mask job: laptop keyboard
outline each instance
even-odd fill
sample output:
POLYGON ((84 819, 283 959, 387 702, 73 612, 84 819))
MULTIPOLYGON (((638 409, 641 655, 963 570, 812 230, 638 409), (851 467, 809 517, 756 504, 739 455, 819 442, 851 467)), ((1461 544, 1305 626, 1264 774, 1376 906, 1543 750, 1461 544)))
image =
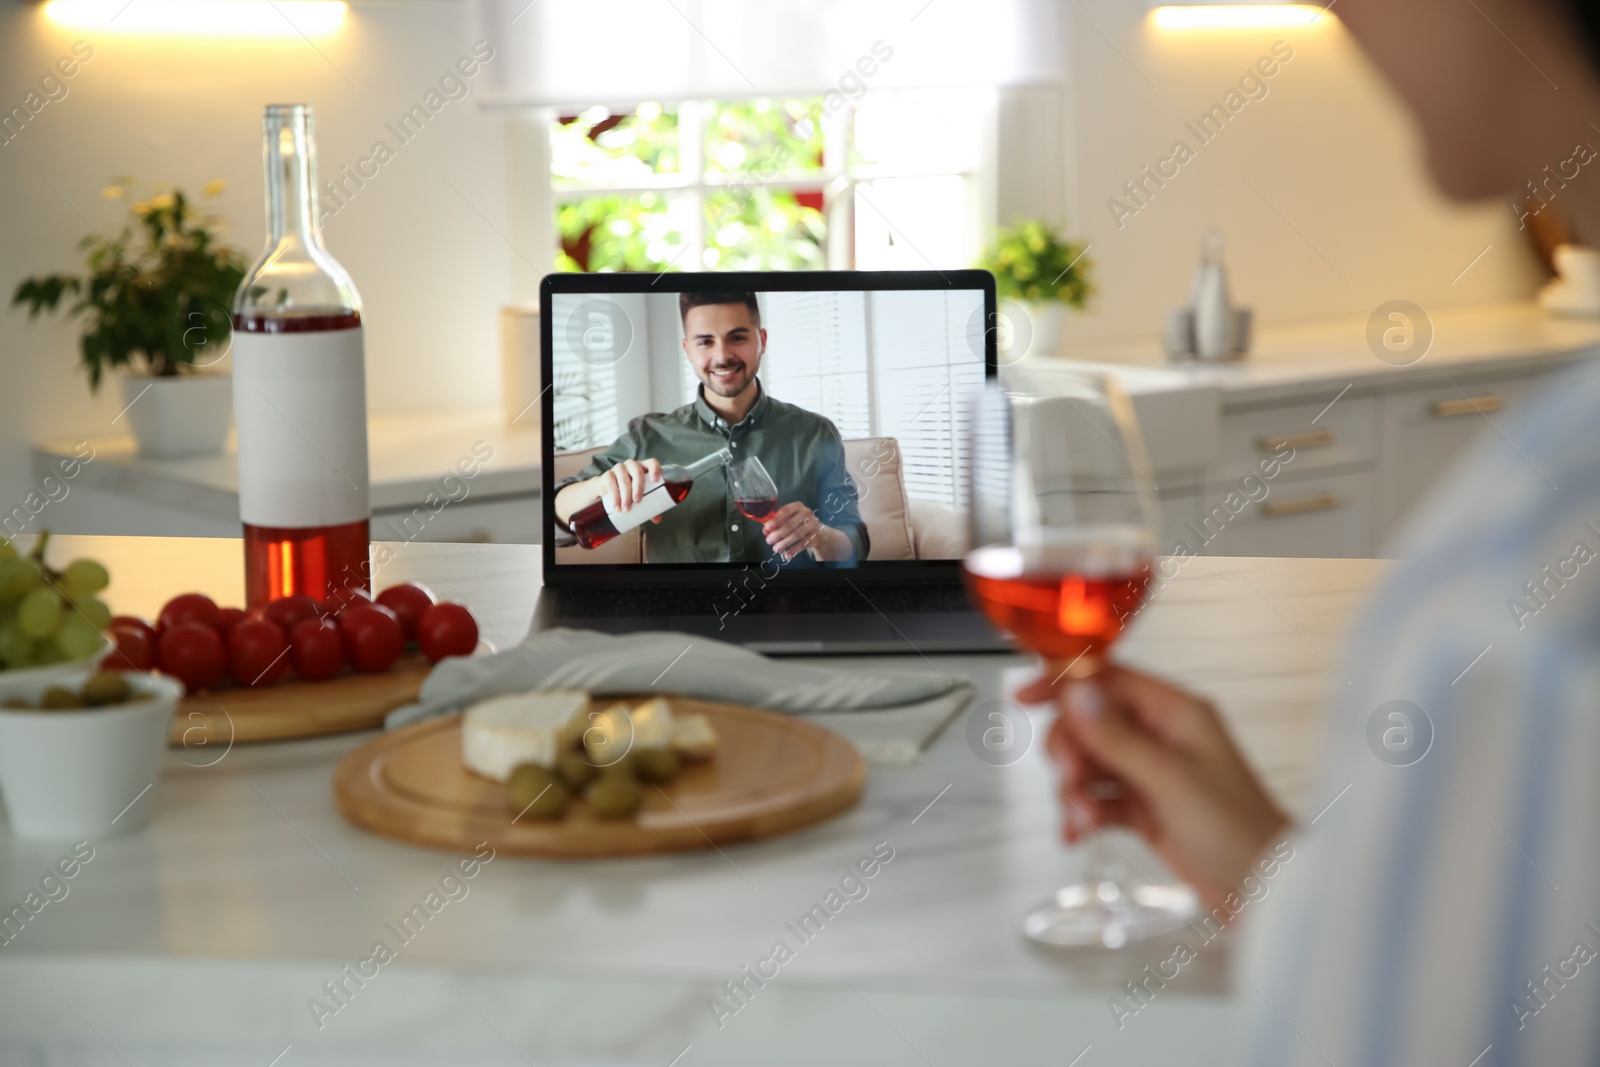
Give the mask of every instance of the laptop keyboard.
POLYGON ((967 612, 974 610, 961 583, 873 585, 859 582, 837 586, 752 586, 738 594, 726 587, 650 587, 562 589, 559 602, 561 615, 568 617, 707 615, 715 617, 731 612, 746 615, 846 614, 879 611, 886 614, 967 612))

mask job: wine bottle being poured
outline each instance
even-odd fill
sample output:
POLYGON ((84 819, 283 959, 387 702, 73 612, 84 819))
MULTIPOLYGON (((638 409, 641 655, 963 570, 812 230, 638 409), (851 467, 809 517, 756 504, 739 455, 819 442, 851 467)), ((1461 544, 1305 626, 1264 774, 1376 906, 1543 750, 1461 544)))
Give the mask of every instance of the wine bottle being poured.
POLYGON ((695 479, 731 462, 732 456, 728 449, 722 449, 688 465, 663 465, 661 476, 651 480, 641 500, 625 511, 614 508, 605 496, 585 506, 570 517, 569 526, 579 545, 586 549, 593 549, 671 509, 687 497, 695 479))
POLYGON ((232 343, 240 505, 246 556, 246 600, 251 608, 293 593, 341 602, 356 590, 370 590, 368 469, 363 331, 360 299, 347 273, 325 250, 313 202, 315 175, 311 108, 298 105, 268 105, 263 119, 268 241, 266 251, 245 277, 234 298, 232 343))

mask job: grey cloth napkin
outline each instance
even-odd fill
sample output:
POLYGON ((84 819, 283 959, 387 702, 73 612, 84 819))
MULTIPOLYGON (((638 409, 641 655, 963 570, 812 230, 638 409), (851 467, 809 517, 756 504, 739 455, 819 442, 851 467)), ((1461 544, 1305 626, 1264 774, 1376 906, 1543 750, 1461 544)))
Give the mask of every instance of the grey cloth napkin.
POLYGON ((388 730, 436 716, 454 713, 487 697, 542 688, 580 688, 598 696, 632 694, 674 695, 803 715, 848 737, 871 763, 909 765, 971 698, 974 689, 968 679, 886 671, 841 671, 789 660, 772 660, 754 652, 715 640, 669 632, 649 632, 618 636, 580 630, 556 629, 531 634, 515 647, 487 656, 446 659, 425 680, 416 703, 394 710, 385 719, 388 730))

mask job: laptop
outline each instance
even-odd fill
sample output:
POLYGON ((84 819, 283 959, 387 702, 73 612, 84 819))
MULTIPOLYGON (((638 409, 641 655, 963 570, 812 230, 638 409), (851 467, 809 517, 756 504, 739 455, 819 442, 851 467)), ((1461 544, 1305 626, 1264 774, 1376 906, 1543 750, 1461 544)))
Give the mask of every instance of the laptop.
POLYGON ((534 626, 579 628, 614 633, 666 630, 711 637, 774 655, 1006 651, 1007 642, 967 600, 960 571, 966 540, 963 485, 969 449, 963 426, 971 399, 997 374, 994 279, 983 270, 911 272, 616 273, 547 275, 541 286, 543 585, 534 626))

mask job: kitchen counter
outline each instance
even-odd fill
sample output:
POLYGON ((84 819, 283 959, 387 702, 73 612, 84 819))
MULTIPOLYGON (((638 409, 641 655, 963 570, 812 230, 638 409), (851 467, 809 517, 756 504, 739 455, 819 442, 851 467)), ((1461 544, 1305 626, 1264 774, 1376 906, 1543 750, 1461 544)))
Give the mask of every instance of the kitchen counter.
MULTIPOLYGON (((1092 1044, 1094 1065, 1233 1063, 1228 1031, 1233 992, 1226 939, 1211 944, 1159 998, 1119 1031, 1105 1003, 1126 979, 1171 951, 1165 942, 1123 953, 1036 951, 1015 931, 1021 912, 1075 875, 1079 858, 1059 845, 1053 787, 1037 752, 1008 767, 989 767, 969 750, 964 716, 910 769, 871 768, 861 805, 823 825, 770 841, 678 856, 590 862, 496 858, 320 1030, 307 1003, 359 958, 461 857, 368 836, 338 816, 328 783, 338 758, 372 734, 168 754, 148 830, 99 842, 65 899, 52 903, 0 952, 0 1060, 85 1064, 544 1063, 670 1064, 973 1063, 1066 1063, 1092 1044), (895 852, 869 888, 719 1029, 705 1005, 834 885, 845 868, 883 841, 895 852)), ((1276 795, 1304 816, 1337 799, 1316 794, 1314 769, 1337 660, 1356 611, 1387 568, 1376 560, 1190 559, 1131 632, 1123 658, 1200 690, 1223 708, 1276 795)), ((524 632, 539 589, 536 546, 399 544, 378 585, 415 577, 470 605, 490 640, 504 647, 524 632)), ((240 543, 199 539, 61 538, 59 553, 88 552, 110 565, 116 611, 151 614, 173 590, 173 575, 226 601, 240 598, 240 543)), ((906 656, 832 661, 971 676, 978 688, 974 715, 1030 673, 1020 656, 906 656)), ((0 903, 9 910, 69 847, 22 842, 0 828, 0 903)), ((1160 865, 1132 838, 1113 839, 1132 866, 1158 876, 1160 865)))
MULTIPOLYGON (((371 416, 368 427, 371 498, 374 536, 406 539, 418 535, 403 524, 431 493, 453 502, 442 513, 447 521, 431 523, 430 539, 479 539, 466 534, 472 524, 457 521, 471 513, 478 524, 504 528, 525 513, 526 526, 515 531, 519 536, 490 536, 494 540, 532 540, 536 531, 540 485, 540 433, 534 425, 507 427, 498 409, 395 413, 371 416), (461 480, 458 464, 476 462, 477 474, 461 480)), ((71 532, 171 533, 233 535, 239 522, 237 458, 231 441, 223 454, 160 461, 140 456, 131 435, 88 438, 94 461, 83 465, 65 502, 52 514, 53 529, 71 532), (138 520, 147 509, 154 512, 142 526, 138 520), (136 512, 131 526, 125 512, 136 512)), ((62 460, 72 457, 83 438, 62 438, 36 443, 33 458, 36 478, 43 479, 62 460)))
MULTIPOLYGON (((1322 395, 1330 399, 1347 386, 1371 389, 1419 386, 1508 369, 1524 369, 1531 373, 1561 365, 1600 345, 1600 320, 1552 318, 1529 302, 1443 308, 1429 315, 1434 333, 1431 347, 1413 365, 1395 366, 1377 357, 1367 341, 1367 318, 1339 319, 1259 328, 1246 358, 1231 363, 1169 362, 1157 338, 1115 343, 1085 343, 1069 352, 1073 360, 1111 369, 1136 389, 1217 389, 1224 407, 1322 395)), ((1063 360, 1029 357, 1018 368, 1045 374, 1062 369, 1063 360)))

